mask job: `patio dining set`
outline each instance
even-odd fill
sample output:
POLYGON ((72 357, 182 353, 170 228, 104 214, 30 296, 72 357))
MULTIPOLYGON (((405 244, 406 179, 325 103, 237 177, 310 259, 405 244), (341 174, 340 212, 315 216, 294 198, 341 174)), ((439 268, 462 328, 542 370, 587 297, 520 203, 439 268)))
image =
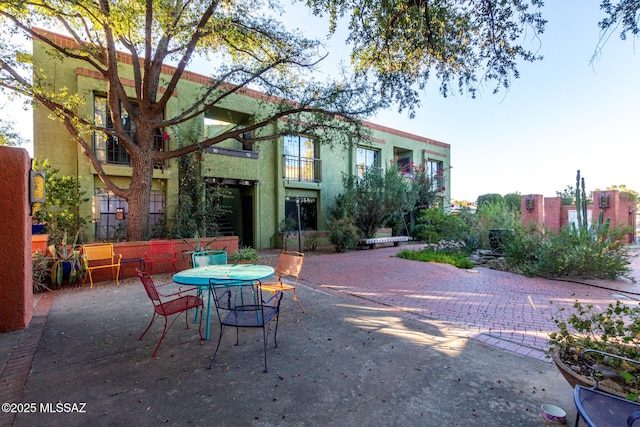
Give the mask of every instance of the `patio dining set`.
POLYGON ((159 349, 168 331, 180 315, 184 313, 186 329, 189 328, 189 311, 195 310, 193 320, 198 326, 201 339, 206 340, 210 339, 210 330, 212 302, 220 328, 217 344, 209 366, 212 369, 225 329, 230 326, 236 329, 236 345, 239 344, 239 328, 261 328, 263 333, 264 361, 264 372, 268 372, 267 355, 268 336, 273 325, 274 333, 274 346, 277 347, 277 334, 278 320, 283 292, 290 291, 301 310, 305 311, 297 298, 296 287, 304 258, 304 253, 292 251, 282 251, 276 269, 266 265, 246 264, 228 264, 226 251, 221 250, 205 250, 191 253, 192 268, 175 273, 170 283, 156 284, 150 273, 137 268, 136 271, 154 308, 153 316, 148 326, 139 338, 143 338, 158 317, 164 317, 164 327, 159 341, 152 355, 156 357, 159 349), (202 324, 205 318, 205 335, 202 334, 202 324))

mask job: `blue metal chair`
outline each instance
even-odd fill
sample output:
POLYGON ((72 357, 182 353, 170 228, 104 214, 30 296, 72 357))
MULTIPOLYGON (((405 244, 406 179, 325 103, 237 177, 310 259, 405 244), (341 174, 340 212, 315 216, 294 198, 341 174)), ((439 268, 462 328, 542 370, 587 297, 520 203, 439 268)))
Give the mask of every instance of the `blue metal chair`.
POLYGON ((209 265, 227 265, 227 255, 226 251, 222 250, 205 250, 207 251, 194 252, 192 255, 192 263, 193 267, 201 267, 209 265))
MULTIPOLYGON (((197 267, 202 267, 210 265, 227 265, 227 255, 226 251, 222 250, 206 250, 204 251, 197 251, 192 254, 192 265, 195 269, 197 267)), ((202 295, 202 289, 198 289, 197 295, 201 297, 202 295)), ((198 320, 198 314, 196 311, 195 322, 199 321, 198 320)), ((209 325, 207 325, 207 330, 208 332, 209 325)))
POLYGON ((600 376, 596 373, 598 369, 595 363, 589 362, 585 356, 591 353, 609 358, 618 359, 627 363, 636 364, 640 365, 640 361, 635 360, 591 349, 587 349, 582 354, 583 363, 594 373, 596 383, 594 387, 588 388, 577 384, 574 390, 574 401, 576 406, 577 412, 575 427, 578 427, 581 417, 589 427, 615 427, 623 426, 632 427, 636 420, 640 419, 640 403, 632 401, 598 390, 599 380, 600 376))
POLYGON ((268 372, 267 357, 267 344, 270 327, 269 322, 275 320, 274 344, 277 349, 277 335, 278 317, 282 295, 281 291, 273 294, 266 292, 269 297, 265 301, 260 281, 244 281, 231 279, 223 281, 211 279, 209 287, 214 299, 217 314, 220 324, 220 332, 217 345, 209 366, 211 370, 219 349, 223 334, 226 327, 236 327, 236 347, 239 342, 239 328, 261 328, 263 332, 264 362, 264 372, 268 372))

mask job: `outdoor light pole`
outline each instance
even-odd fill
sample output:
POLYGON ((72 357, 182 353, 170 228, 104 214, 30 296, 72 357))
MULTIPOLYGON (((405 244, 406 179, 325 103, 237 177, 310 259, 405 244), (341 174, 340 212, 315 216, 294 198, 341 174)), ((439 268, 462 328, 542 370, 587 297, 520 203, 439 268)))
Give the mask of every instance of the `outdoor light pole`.
POLYGON ((296 197, 297 216, 298 230, 298 245, 299 243, 298 251, 302 253, 301 233, 301 215, 300 202, 300 198, 296 197))

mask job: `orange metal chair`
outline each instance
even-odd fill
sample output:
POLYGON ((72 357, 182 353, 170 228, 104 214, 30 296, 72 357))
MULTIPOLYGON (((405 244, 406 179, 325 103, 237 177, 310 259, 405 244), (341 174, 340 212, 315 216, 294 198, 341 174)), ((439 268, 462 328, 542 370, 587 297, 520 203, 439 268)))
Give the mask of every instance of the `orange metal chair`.
POLYGON ((161 294, 158 290, 151 276, 147 273, 142 271, 138 268, 135 269, 146 291, 154 306, 154 313, 150 323, 146 329, 139 338, 140 341, 154 322, 157 316, 163 316, 165 320, 163 333, 151 357, 156 357, 159 348, 168 331, 178 317, 177 315, 169 325, 168 321, 168 317, 175 314, 185 313, 185 322, 188 330, 189 326, 187 316, 188 310, 193 308, 200 309, 200 319, 199 328, 200 338, 204 339, 201 329, 202 310, 204 305, 201 297, 193 295, 182 295, 186 292, 192 291, 194 289, 183 289, 170 294, 161 294), (162 298, 177 296, 177 298, 166 300, 162 298))
POLYGON ((111 243, 95 243, 93 244, 86 244, 82 246, 83 255, 83 259, 90 281, 91 289, 93 285, 93 281, 92 272, 97 269, 111 268, 116 281, 116 284, 119 285, 118 277, 120 272, 122 255, 114 253, 113 244, 111 243))
POLYGON ((274 293, 284 291, 293 291, 293 296, 295 301, 301 309, 302 311, 306 313, 306 311, 302 306, 297 298, 296 287, 304 258, 304 254, 296 251, 282 251, 279 260, 275 273, 277 281, 272 283, 262 283, 262 290, 274 293), (283 283, 283 278, 288 278, 294 283, 283 283))

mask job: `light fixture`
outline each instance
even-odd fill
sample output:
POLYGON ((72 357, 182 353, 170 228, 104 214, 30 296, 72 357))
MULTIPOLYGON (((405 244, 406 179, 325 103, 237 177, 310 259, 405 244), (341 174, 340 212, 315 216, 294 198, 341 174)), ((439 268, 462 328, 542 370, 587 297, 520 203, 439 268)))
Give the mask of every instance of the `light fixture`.
POLYGON ((599 207, 603 209, 609 207, 609 197, 606 193, 599 195, 599 207))
POLYGON ((530 211, 535 209, 535 199, 532 197, 528 197, 526 200, 526 206, 525 204, 526 209, 530 211))

